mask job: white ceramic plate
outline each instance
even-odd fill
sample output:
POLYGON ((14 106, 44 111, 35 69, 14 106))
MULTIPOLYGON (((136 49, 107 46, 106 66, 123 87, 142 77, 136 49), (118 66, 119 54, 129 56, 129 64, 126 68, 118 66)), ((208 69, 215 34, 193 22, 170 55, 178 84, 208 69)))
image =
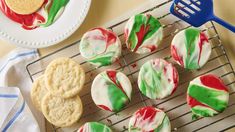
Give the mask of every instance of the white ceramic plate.
POLYGON ((0 11, 0 39, 4 40, 21 47, 34 48, 38 48, 47 47, 58 43, 64 40, 70 36, 71 34, 75 32, 77 28, 81 25, 85 18, 87 14, 90 7, 91 0, 70 0, 65 9, 63 13, 55 23, 48 27, 44 28, 39 28, 32 30, 26 30, 22 28, 20 24, 16 23, 8 18, 0 11))

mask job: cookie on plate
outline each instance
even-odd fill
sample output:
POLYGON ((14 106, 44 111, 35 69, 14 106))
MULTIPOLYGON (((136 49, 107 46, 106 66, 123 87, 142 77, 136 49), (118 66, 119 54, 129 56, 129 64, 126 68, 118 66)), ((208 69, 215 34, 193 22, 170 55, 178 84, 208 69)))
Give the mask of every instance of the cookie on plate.
POLYGON ((175 35, 172 41, 171 46, 171 54, 173 58, 180 66, 184 68, 193 70, 194 69, 198 69, 202 67, 208 60, 210 56, 212 48, 211 49, 211 45, 209 42, 208 38, 205 33, 201 32, 199 29, 193 28, 188 28, 186 29, 181 31, 175 35))
POLYGON ((91 95, 94 102, 98 107, 104 110, 106 110, 114 112, 120 111, 126 104, 130 102, 131 99, 132 87, 131 83, 129 79, 126 75, 121 72, 120 72, 113 70, 107 70, 97 75, 94 80, 91 87, 91 95))
POLYGON ((112 131, 107 125, 99 123, 100 122, 88 122, 86 123, 82 126, 81 126, 77 132, 112 132, 112 131))
POLYGON ((163 28, 160 22, 155 18, 149 14, 137 14, 129 19, 125 27, 124 32, 126 43, 127 48, 131 51, 136 53, 141 54, 147 53, 155 51, 158 47, 160 43, 163 38, 163 28))
POLYGON ((169 119, 165 113, 161 110, 154 107, 148 106, 146 107, 144 107, 136 111, 130 119, 129 124, 129 132, 165 132, 170 132, 171 130, 170 120, 169 119))
POLYGON ((83 87, 85 80, 85 73, 81 66, 70 58, 60 58, 53 60, 47 67, 44 75, 45 77, 45 81, 47 89, 54 95, 64 97, 62 98, 67 98, 72 97, 76 95, 80 92, 83 87))
POLYGON ((39 9, 40 9, 44 2, 44 0, 5 0, 6 3, 9 8, 13 11, 18 14, 24 15, 31 14, 35 12, 39 9))
POLYGON ((206 74, 208 75, 203 75, 196 78, 192 81, 190 83, 188 87, 187 94, 187 102, 190 107, 193 114, 192 118, 195 119, 199 117, 210 117, 216 115, 221 112, 224 111, 228 104, 229 96, 228 88, 225 86, 221 79, 220 79, 216 76, 212 74, 206 74))
POLYGON ((41 104, 43 97, 48 93, 48 89, 47 91, 44 79, 44 75, 43 75, 39 77, 34 81, 34 82, 32 86, 31 93, 31 99, 33 103, 34 106, 40 111, 41 111, 41 104))
POLYGON ((44 115, 49 122, 56 126, 61 127, 67 127, 72 125, 79 120, 82 114, 83 108, 81 100, 79 96, 75 96, 70 98, 62 98, 51 94, 47 94, 43 99, 42 101, 42 105, 41 106, 43 115, 44 115))
POLYGON ((166 97, 172 94, 176 89, 178 85, 179 79, 178 73, 175 67, 170 63, 162 59, 157 58, 157 59, 150 60, 143 64, 140 70, 138 78, 138 85, 141 92, 146 96, 152 99, 161 99, 166 97))
POLYGON ((103 66, 110 65, 118 60, 121 54, 121 50, 122 48, 121 43, 118 37, 113 32, 103 28, 94 28, 85 33, 82 38, 80 44, 80 51, 82 56, 88 60, 88 62, 97 66, 103 66))

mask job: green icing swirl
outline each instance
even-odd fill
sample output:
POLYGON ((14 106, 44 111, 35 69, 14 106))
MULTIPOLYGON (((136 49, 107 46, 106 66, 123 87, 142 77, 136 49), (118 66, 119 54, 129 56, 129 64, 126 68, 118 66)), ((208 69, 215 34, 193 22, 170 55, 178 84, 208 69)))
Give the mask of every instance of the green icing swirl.
POLYGON ((162 73, 160 71, 158 72, 154 69, 153 68, 150 62, 145 64, 144 63, 143 70, 140 71, 141 80, 140 87, 141 92, 145 95, 152 99, 156 99, 158 97, 158 93, 160 93, 161 89, 160 90, 161 84, 160 85, 161 81, 161 75, 162 73), (152 82, 151 84, 147 83, 147 81, 143 75, 144 74, 146 73, 150 73, 149 74, 151 73, 151 76, 148 78, 152 80, 149 81, 152 82))
POLYGON ((111 132, 111 129, 107 126, 103 124, 96 122, 89 122, 89 124, 91 132, 111 132))
POLYGON ((45 9, 48 14, 47 22, 46 23, 41 25, 42 26, 47 27, 51 25, 55 20, 55 18, 59 16, 60 14, 57 13, 61 12, 62 12, 62 11, 69 1, 70 0, 52 0, 52 3, 48 4, 50 5, 45 6, 45 9))
POLYGON ((96 55, 98 56, 92 57, 95 59, 91 59, 87 61, 93 64, 95 64, 99 66, 104 66, 112 64, 113 60, 112 60, 114 55, 116 54, 113 52, 109 52, 105 54, 96 55))
POLYGON ((188 92, 189 96, 193 97, 193 98, 202 103, 205 104, 215 110, 219 112, 221 112, 227 107, 228 103, 228 102, 227 98, 223 98, 225 97, 229 94, 228 93, 223 91, 220 91, 208 88, 205 88, 201 86, 196 85, 192 84, 194 85, 190 85, 188 92))
POLYGON ((200 30, 192 28, 188 28, 190 29, 185 30, 185 37, 186 35, 185 40, 186 38, 185 42, 186 41, 185 43, 187 55, 186 58, 186 64, 185 68, 192 69, 196 69, 200 68, 200 67, 197 61, 199 59, 197 58, 193 58, 197 56, 193 56, 195 53, 195 49, 198 44, 197 43, 197 38, 199 37, 200 31, 200 30))
POLYGON ((137 48, 138 44, 139 43, 140 45, 145 41, 149 39, 155 33, 162 27, 160 22, 155 18, 153 16, 149 15, 149 17, 145 15, 141 14, 137 14, 139 15, 134 16, 134 22, 132 28, 132 29, 129 36, 128 41, 131 51, 133 51, 137 48), (144 31, 141 31, 141 27, 144 27, 145 32, 143 38, 139 38, 141 37, 136 34, 144 31), (140 40, 143 42, 137 42, 140 40))
MULTIPOLYGON (((112 105, 112 111, 117 112, 121 110, 129 101, 130 100, 128 96, 124 93, 123 92, 118 86, 114 83, 113 82, 108 76, 106 73, 106 72, 101 76, 104 77, 105 80, 107 80, 108 92, 108 97, 112 105)), ((118 79, 117 81, 116 79, 116 82, 120 84, 118 79)))

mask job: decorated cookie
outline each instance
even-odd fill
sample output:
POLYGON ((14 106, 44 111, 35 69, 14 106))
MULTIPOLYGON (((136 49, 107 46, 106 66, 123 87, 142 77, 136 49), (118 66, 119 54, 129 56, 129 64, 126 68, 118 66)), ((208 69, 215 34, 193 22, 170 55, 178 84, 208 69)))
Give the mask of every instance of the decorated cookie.
POLYGON ((97 66, 103 66, 110 65, 116 61, 117 61, 121 54, 121 43, 119 39, 113 32, 106 29, 100 28, 95 28, 85 33, 82 38, 80 44, 80 51, 82 56, 88 60, 88 62, 89 62, 97 66))
POLYGON ((10 19, 20 24, 21 24, 24 29, 30 30, 34 29, 38 27, 47 27, 54 23, 60 16, 62 14, 65 7, 69 1, 70 0, 0 0, 0 10, 10 19))
POLYGON ((202 67, 208 60, 210 56, 211 52, 211 46, 206 35, 198 29, 194 28, 189 28, 182 31, 181 30, 178 34, 177 33, 173 39, 171 46, 171 54, 175 61, 181 66, 187 69, 198 69, 202 67))
POLYGON ((58 96, 55 96, 51 94, 46 94, 42 101, 42 105, 41 106, 43 115, 44 115, 49 122, 56 126, 61 127, 67 127, 72 125, 79 120, 82 114, 83 109, 81 100, 79 96, 75 96, 70 98, 62 98, 58 96))
POLYGON ((194 80, 190 82, 187 93, 187 102, 190 107, 193 114, 192 118, 195 119, 199 117, 210 117, 216 115, 221 112, 227 107, 229 98, 229 94, 228 89, 220 79, 214 75, 210 74, 206 75, 203 75, 194 79, 194 80))
POLYGON ((41 111, 41 102, 43 98, 48 92, 48 89, 47 91, 44 79, 44 75, 41 76, 35 80, 32 86, 31 93, 31 99, 33 103, 34 106, 40 111, 41 111))
POLYGON ((166 97, 172 94, 176 89, 178 84, 179 78, 178 73, 175 67, 170 63, 162 59, 155 59, 149 61, 144 64, 143 65, 140 69, 138 80, 138 85, 141 92, 146 96, 152 99, 161 99, 166 97))
POLYGON ((155 51, 163 38, 163 28, 160 22, 155 18, 149 14, 137 14, 129 19, 125 27, 124 32, 125 37, 126 41, 127 48, 131 51, 136 53, 141 54, 147 53, 155 51))
POLYGON ((131 118, 130 117, 129 126, 129 132, 170 132, 171 130, 170 120, 169 119, 165 113, 161 110, 154 107, 147 106, 147 107, 142 108, 135 112, 131 118))
POLYGON ((70 58, 60 58, 53 60, 47 67, 45 71, 45 83, 47 88, 50 92, 51 94, 65 98, 73 97, 79 93, 83 87, 85 80, 85 73, 81 66, 70 58))
POLYGON ((81 126, 77 132, 112 132, 112 130, 107 126, 103 124, 96 122, 89 122, 85 123, 82 127, 81 126))
POLYGON ((31 14, 35 12, 41 7, 44 2, 44 0, 5 0, 6 3, 9 8, 13 11, 18 14, 26 15, 27 14, 31 14))
POLYGON ((126 75, 120 72, 113 70, 107 70, 97 75, 94 80, 92 84, 91 91, 92 98, 96 105, 101 109, 115 112, 120 111, 126 104, 130 102, 132 90, 131 82, 130 81, 126 75))

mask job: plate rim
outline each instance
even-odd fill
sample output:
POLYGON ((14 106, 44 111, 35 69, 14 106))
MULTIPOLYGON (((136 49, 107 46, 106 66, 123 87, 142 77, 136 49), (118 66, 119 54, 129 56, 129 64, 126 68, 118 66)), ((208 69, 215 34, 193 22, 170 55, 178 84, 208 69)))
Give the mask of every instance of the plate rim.
POLYGON ((56 37, 51 38, 46 41, 35 42, 23 41, 19 39, 15 39, 15 38, 0 30, 0 39, 5 41, 9 43, 10 44, 25 48, 43 48, 58 44, 59 43, 63 41, 72 35, 81 25, 84 21, 87 15, 91 5, 91 0, 86 0, 85 5, 84 3, 84 8, 81 13, 81 15, 78 19, 76 23, 63 33, 56 37))

